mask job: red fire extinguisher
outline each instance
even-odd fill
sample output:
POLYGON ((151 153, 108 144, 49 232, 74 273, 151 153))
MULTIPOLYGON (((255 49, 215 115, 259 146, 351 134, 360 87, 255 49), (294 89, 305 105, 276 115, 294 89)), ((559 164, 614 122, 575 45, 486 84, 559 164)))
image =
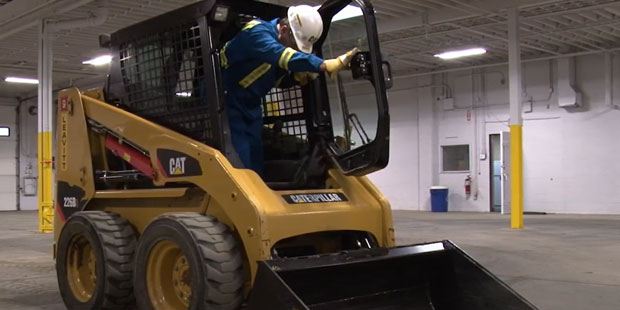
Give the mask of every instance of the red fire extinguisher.
POLYGON ((468 200, 471 195, 471 186, 472 180, 470 175, 468 175, 465 180, 464 184, 465 188, 465 195, 468 200))

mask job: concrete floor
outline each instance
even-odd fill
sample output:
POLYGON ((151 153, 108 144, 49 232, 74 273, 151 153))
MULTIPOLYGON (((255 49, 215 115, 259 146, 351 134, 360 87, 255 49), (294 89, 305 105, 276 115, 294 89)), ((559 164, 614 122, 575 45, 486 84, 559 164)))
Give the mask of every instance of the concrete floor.
POLYGON ((564 310, 605 309, 620 309, 620 216, 537 215, 525 217, 525 230, 517 231, 509 229, 509 216, 484 213, 448 213, 444 214, 394 211, 398 244, 408 244, 445 239, 451 240, 493 273, 542 310, 560 309, 564 310))
MULTIPOLYGON (((440 214, 400 211, 394 211, 398 244, 409 244, 446 239, 450 239, 542 310, 620 309, 620 216, 574 216, 556 215, 526 216, 526 230, 514 231, 507 228, 508 217, 495 214, 450 213, 440 214)), ((64 309, 57 288, 55 273, 51 252, 52 236, 36 233, 36 212, 0 212, 0 310, 21 309, 64 309)))

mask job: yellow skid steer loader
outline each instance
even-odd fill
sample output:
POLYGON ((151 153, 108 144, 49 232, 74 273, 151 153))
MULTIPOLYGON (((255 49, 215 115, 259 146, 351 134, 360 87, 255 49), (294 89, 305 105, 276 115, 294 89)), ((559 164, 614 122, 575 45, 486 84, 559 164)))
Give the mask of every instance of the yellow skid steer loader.
POLYGON ((264 175, 244 168, 231 142, 222 78, 222 48, 249 22, 256 19, 269 20, 285 16, 287 7, 247 0, 204 0, 99 38, 101 45, 110 49, 114 58, 106 85, 100 90, 83 91, 73 88, 58 93, 56 212, 54 252, 60 292, 68 309, 265 309, 533 309, 531 305, 448 241, 396 248, 390 205, 365 175, 386 167, 389 155, 389 119, 386 89, 391 83, 391 68, 381 58, 373 8, 368 0, 329 0, 319 10, 324 22, 324 33, 314 46, 316 54, 331 58, 354 45, 361 49, 348 70, 333 80, 323 75, 307 85, 273 89, 263 100, 264 175), (361 16, 333 23, 333 16, 352 3, 361 16))

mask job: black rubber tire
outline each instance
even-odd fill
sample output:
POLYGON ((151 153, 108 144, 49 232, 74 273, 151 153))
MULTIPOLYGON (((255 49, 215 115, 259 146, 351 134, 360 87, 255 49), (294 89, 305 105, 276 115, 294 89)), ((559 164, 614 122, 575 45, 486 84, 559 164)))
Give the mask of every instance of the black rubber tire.
POLYGON ((63 227, 58 240, 57 249, 56 268, 59 287, 62 298, 68 309, 123 309, 132 308, 135 304, 132 285, 133 267, 133 257, 137 243, 136 234, 128 221, 115 214, 101 211, 85 211, 76 213, 70 217, 63 227), (96 274, 97 280, 93 295, 88 302, 81 302, 74 296, 67 279, 67 257, 70 241, 77 236, 83 236, 90 244, 96 256, 96 274))
POLYGON ((153 309, 148 290, 146 276, 149 253, 157 243, 164 240, 171 241, 177 245, 186 257, 191 271, 191 286, 192 294, 188 309, 197 310, 234 310, 239 309, 243 301, 243 285, 245 281, 245 274, 243 270, 243 257, 239 249, 236 238, 225 224, 221 223, 213 217, 194 213, 172 213, 162 215, 150 224, 141 236, 136 253, 135 263, 134 286, 138 309, 153 309), (198 295, 194 292, 205 292, 198 295))

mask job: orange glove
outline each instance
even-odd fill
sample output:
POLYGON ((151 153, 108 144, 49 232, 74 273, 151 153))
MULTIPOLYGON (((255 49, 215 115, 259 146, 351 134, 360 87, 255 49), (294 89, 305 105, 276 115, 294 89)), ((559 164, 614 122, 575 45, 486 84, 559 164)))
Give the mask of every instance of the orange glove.
POLYGON ((334 78, 337 73, 349 67, 351 61, 353 57, 359 52, 358 48, 354 48, 346 53, 334 59, 329 59, 324 61, 325 68, 330 77, 334 78))

